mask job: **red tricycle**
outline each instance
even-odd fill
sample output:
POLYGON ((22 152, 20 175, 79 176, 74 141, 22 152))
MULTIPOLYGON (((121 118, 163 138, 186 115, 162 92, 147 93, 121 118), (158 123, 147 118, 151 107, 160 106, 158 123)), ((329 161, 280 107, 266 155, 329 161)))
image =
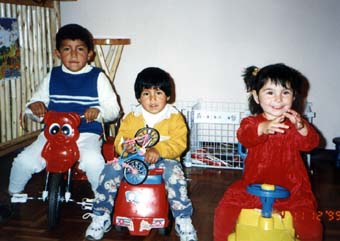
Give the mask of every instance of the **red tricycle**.
POLYGON ((131 235, 145 236, 148 235, 151 229, 158 229, 160 234, 165 235, 170 233, 172 221, 164 183, 162 177, 163 169, 157 168, 152 169, 144 161, 145 148, 153 147, 159 140, 159 134, 157 130, 149 127, 140 129, 136 134, 135 140, 137 152, 124 158, 124 150, 118 159, 119 162, 124 163, 124 178, 121 182, 120 187, 115 202, 115 206, 113 218, 113 224, 117 231, 123 231, 124 227, 128 229, 131 235))
POLYGON ((58 224, 60 216, 61 203, 73 202, 82 205, 83 209, 92 210, 92 199, 84 198, 81 202, 77 202, 71 198, 70 185, 71 187, 71 181, 76 176, 78 180, 87 180, 85 174, 77 168, 79 156, 79 150, 76 142, 79 137, 78 127, 82 117, 76 113, 70 112, 58 112, 50 111, 45 114, 43 122, 45 123, 44 134, 47 140, 41 154, 46 161, 46 173, 45 186, 41 196, 36 198, 32 197, 28 197, 28 194, 24 193, 14 195, 11 200, 12 203, 26 203, 28 199, 38 199, 48 203, 48 228, 52 229, 58 224))

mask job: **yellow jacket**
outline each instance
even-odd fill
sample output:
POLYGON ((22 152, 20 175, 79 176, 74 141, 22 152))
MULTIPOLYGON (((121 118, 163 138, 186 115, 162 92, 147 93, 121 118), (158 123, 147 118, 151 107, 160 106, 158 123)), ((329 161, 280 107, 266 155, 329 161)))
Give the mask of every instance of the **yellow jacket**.
MULTIPOLYGON (((167 116, 162 120, 155 124, 154 128, 158 131, 160 135, 160 139, 158 143, 154 146, 160 154, 161 158, 181 160, 179 159, 183 153, 187 148, 187 139, 188 131, 187 126, 183 117, 181 113, 174 107, 170 106, 167 116)), ((117 135, 115 139, 115 151, 120 155, 122 151, 122 139, 133 139, 137 131, 141 128, 146 126, 142 113, 140 110, 141 108, 137 107, 136 110, 129 113, 127 115, 121 122, 117 135)))

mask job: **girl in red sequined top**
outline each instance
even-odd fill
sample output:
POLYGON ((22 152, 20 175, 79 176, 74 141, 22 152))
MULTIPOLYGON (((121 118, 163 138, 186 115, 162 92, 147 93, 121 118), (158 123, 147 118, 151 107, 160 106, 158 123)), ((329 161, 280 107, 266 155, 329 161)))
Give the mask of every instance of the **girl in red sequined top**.
POLYGON ((246 68, 243 76, 249 96, 249 109, 253 115, 243 119, 237 132, 238 140, 248 151, 245 161, 245 166, 243 178, 235 182, 226 190, 215 211, 214 222, 214 241, 225 241, 230 233, 234 231, 236 221, 241 209, 246 208, 262 208, 259 198, 246 192, 246 188, 249 184, 258 183, 268 183, 282 186, 290 190, 290 197, 285 199, 276 199, 273 208, 277 210, 289 210, 293 216, 293 224, 298 238, 302 241, 322 241, 322 226, 316 215, 317 205, 311 186, 308 174, 301 156, 301 152, 308 152, 319 145, 319 136, 315 129, 301 116, 301 105, 307 80, 303 75, 296 70, 283 64, 273 64, 260 69, 254 66, 246 68))

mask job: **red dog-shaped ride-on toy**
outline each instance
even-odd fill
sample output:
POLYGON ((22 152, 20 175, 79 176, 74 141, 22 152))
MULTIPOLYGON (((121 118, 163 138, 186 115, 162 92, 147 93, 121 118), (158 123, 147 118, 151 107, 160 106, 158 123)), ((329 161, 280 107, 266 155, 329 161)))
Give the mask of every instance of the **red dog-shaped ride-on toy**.
POLYGON ((46 161, 46 169, 48 172, 61 173, 65 172, 74 165, 74 164, 79 158, 79 152, 78 147, 76 142, 79 137, 79 132, 77 128, 80 123, 80 116, 75 113, 63 113, 47 112, 44 118, 44 122, 46 126, 44 130, 44 134, 47 140, 47 141, 42 151, 42 156, 46 161))
MULTIPOLYGON (((60 210, 62 203, 69 202, 75 202, 71 197, 70 187, 74 172, 79 176, 75 179, 82 180, 87 180, 87 179, 83 172, 78 169, 77 166, 79 158, 79 150, 76 142, 80 136, 78 129, 81 119, 81 118, 77 113, 69 112, 60 112, 48 111, 44 117, 44 123, 45 125, 44 134, 47 140, 43 148, 41 155, 46 161, 46 169, 47 173, 46 177, 45 186, 41 196, 37 198, 46 202, 48 202, 48 228, 52 229, 58 224, 60 216, 60 210)), ((29 199, 36 199, 29 196, 25 193, 15 194, 11 200, 14 203, 25 203, 29 199)), ((76 202, 78 204, 82 205, 83 209, 90 210, 92 209, 92 200, 84 197, 82 202, 76 202)))

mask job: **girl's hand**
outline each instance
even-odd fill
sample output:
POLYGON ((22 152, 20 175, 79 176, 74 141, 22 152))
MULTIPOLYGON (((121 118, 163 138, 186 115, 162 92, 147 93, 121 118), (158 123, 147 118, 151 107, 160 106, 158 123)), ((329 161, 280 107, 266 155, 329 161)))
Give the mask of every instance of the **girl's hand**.
POLYGON ((308 130, 305 124, 304 125, 304 121, 300 114, 294 110, 290 109, 282 115, 286 116, 285 117, 289 119, 292 124, 294 124, 295 127, 300 133, 301 134, 305 136, 306 134, 307 136, 308 130))
POLYGON ((286 117, 290 120, 290 122, 294 124, 297 130, 299 130, 303 128, 304 127, 304 123, 299 113, 298 113, 294 110, 291 109, 289 110, 283 114, 286 117))
POLYGON ((84 116, 86 120, 87 123, 90 122, 94 121, 98 116, 99 112, 100 112, 99 109, 95 108, 90 108, 86 110, 84 114, 84 116))
POLYGON ((145 154, 144 158, 145 162, 150 163, 148 164, 153 164, 157 162, 160 157, 160 155, 158 151, 154 148, 150 148, 150 150, 149 148, 145 154))
POLYGON ((40 101, 36 102, 35 102, 29 105, 28 108, 30 108, 32 112, 35 116, 41 117, 45 117, 44 116, 47 111, 47 109, 44 103, 40 101))
POLYGON ((282 116, 276 118, 272 120, 265 121, 259 124, 258 129, 258 135, 260 136, 263 134, 267 134, 284 133, 286 128, 287 129, 290 127, 282 122, 285 120, 285 116, 282 115, 282 116))
POLYGON ((123 148, 128 153, 136 153, 135 143, 134 140, 126 139, 124 143, 122 144, 123 148))

